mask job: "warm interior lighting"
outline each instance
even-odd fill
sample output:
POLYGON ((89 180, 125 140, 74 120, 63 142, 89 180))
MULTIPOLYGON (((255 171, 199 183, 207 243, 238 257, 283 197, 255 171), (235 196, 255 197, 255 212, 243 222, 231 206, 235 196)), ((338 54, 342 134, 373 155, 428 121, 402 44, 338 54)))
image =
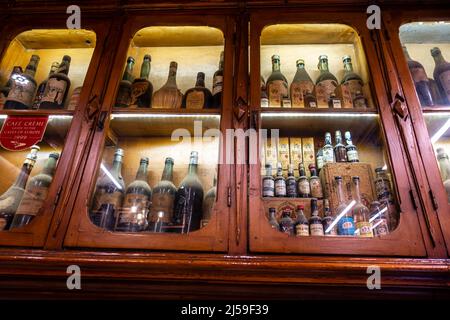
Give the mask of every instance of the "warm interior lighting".
POLYGON ((325 232, 327 233, 331 231, 341 218, 349 212, 352 207, 356 204, 356 201, 354 200, 352 200, 347 206, 335 219, 332 223, 326 230, 325 232))
POLYGON ((134 113, 136 114, 129 113, 123 114, 112 114, 110 119, 128 118, 132 119, 153 118, 157 119, 158 118, 211 118, 220 119, 220 115, 206 114, 152 114, 144 114, 134 113))
POLYGON ((356 113, 316 113, 286 112, 265 112, 260 115, 264 118, 272 118, 276 117, 283 118, 298 117, 296 118, 303 117, 335 117, 342 118, 340 117, 355 118, 366 117, 370 118, 374 118, 378 117, 378 114, 374 113, 354 114, 356 113))
POLYGON ((122 188, 121 186, 115 179, 106 167, 105 167, 103 163, 101 165, 102 172, 103 171, 108 177, 115 185, 119 190, 122 190, 122 188))

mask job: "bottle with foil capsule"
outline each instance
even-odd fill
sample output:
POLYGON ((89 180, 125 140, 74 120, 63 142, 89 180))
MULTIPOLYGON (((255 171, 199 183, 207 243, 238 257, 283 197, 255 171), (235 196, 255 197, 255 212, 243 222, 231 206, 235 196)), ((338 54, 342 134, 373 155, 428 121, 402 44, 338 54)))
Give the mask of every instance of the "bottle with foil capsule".
POLYGON ((152 106, 153 85, 148 79, 150 74, 151 66, 151 55, 145 55, 141 66, 140 77, 134 80, 132 85, 131 94, 131 108, 151 108, 152 106))
POLYGON ((323 164, 331 163, 335 162, 334 150, 332 145, 331 134, 332 133, 326 132, 325 137, 325 141, 324 145, 322 149, 323 157, 323 164))
POLYGON ((42 171, 38 174, 30 179, 27 185, 23 196, 12 221, 10 229, 19 228, 26 225, 31 222, 32 219, 37 216, 45 201, 48 195, 48 191, 50 187, 59 157, 59 153, 50 153, 49 157, 42 171))
POLYGON ((343 185, 343 181, 341 176, 336 176, 335 179, 336 188, 338 200, 338 204, 335 210, 335 217, 339 219, 337 223, 338 235, 347 236, 353 236, 355 231, 355 227, 354 220, 352 212, 349 207, 349 203, 346 202, 344 194, 343 185))
POLYGON ((324 233, 327 236, 336 236, 337 234, 336 226, 331 227, 332 223, 333 223, 334 219, 332 215, 328 199, 324 199, 324 212, 322 222, 324 233))
POLYGON ((40 105, 40 103, 44 95, 46 86, 49 78, 55 73, 56 73, 59 67, 59 63, 57 62, 53 62, 50 70, 48 78, 43 81, 39 86, 36 92, 36 93, 33 105, 33 109, 39 109, 40 105))
POLYGON ((63 109, 71 86, 71 82, 68 76, 71 60, 71 56, 65 55, 62 60, 58 68, 57 72, 49 76, 41 102, 39 108, 42 109, 63 109))
POLYGON ((280 226, 276 218, 276 209, 274 208, 269 208, 269 223, 274 230, 280 231, 280 226))
POLYGON ((311 216, 309 220, 309 224, 310 232, 311 236, 323 236, 324 234, 323 226, 321 217, 319 215, 317 199, 313 198, 312 200, 311 198, 311 216))
POLYGON ((308 220, 304 214, 304 207, 303 205, 299 205, 298 204, 296 214, 297 212, 297 218, 295 222, 295 233, 297 237, 305 236, 309 236, 309 224, 308 220))
POLYGON ((356 204, 352 207, 352 212, 356 229, 355 234, 361 237, 373 237, 373 234, 370 222, 369 221, 369 209, 362 203, 360 191, 360 178, 355 176, 352 179, 354 185, 355 193, 355 198, 356 204))
POLYGON ((348 131, 346 131, 345 134, 346 145, 345 146, 347 158, 348 163, 349 162, 359 162, 359 157, 358 152, 356 147, 352 142, 351 133, 348 131))
POLYGON ((298 193, 300 198, 307 198, 311 197, 311 190, 309 181, 306 175, 306 173, 303 162, 302 164, 301 162, 299 165, 299 176, 300 174, 298 181, 298 193))
POLYGON ((439 88, 441 93, 441 98, 445 101, 442 101, 446 104, 450 104, 450 63, 445 60, 440 49, 435 47, 431 50, 431 54, 434 59, 435 63, 435 67, 433 72, 433 76, 439 88))
POLYGON ((287 197, 289 197, 293 198, 297 197, 297 182, 295 177, 294 176, 294 168, 292 164, 289 164, 288 169, 288 176, 286 179, 286 189, 287 197))
POLYGON ((316 81, 316 85, 315 87, 316 91, 316 95, 318 107, 328 107, 328 103, 332 94, 334 94, 338 84, 336 77, 329 71, 328 64, 328 57, 325 55, 319 55, 319 62, 318 67, 320 71, 320 74, 316 81))
POLYGON ((214 74, 213 77, 212 98, 211 108, 221 108, 222 106, 223 81, 224 59, 224 52, 222 51, 220 55, 219 68, 214 74))
POLYGON ((353 101, 354 100, 358 92, 362 93, 363 89, 363 81, 361 77, 356 73, 354 72, 351 57, 347 55, 342 58, 342 59, 344 66, 344 73, 343 78, 341 82, 342 85, 347 85, 352 96, 353 101))
POLYGON ((181 107, 183 96, 177 85, 176 79, 178 64, 173 60, 170 64, 168 78, 166 82, 160 89, 155 92, 153 96, 152 107, 155 108, 159 108, 178 109, 181 107))
POLYGON ((34 166, 37 159, 37 153, 39 150, 39 146, 33 146, 30 152, 27 156, 23 164, 19 174, 14 182, 7 191, 0 195, 0 231, 5 230, 9 230, 14 214, 16 213, 25 191, 25 189, 29 176, 34 166))
POLYGON ((290 90, 291 104, 293 108, 301 108, 305 107, 305 94, 314 92, 314 84, 312 80, 308 74, 305 68, 305 63, 303 59, 300 59, 296 61, 297 70, 293 80, 290 86, 290 90))
POLYGON ((295 235, 294 226, 294 222, 291 217, 291 212, 286 210, 282 212, 282 216, 279 223, 280 227, 280 231, 289 235, 295 235))
POLYGON ((272 72, 268 79, 266 83, 267 93, 269 101, 269 107, 282 107, 283 98, 288 97, 288 83, 286 77, 281 73, 280 66, 280 56, 276 55, 272 55, 272 72))
POLYGON ((317 174, 316 166, 314 164, 310 164, 309 166, 310 174, 311 174, 310 179, 310 187, 311 197, 319 199, 323 199, 323 194, 322 185, 320 179, 317 174))
POLYGON ((275 196, 278 197, 286 197, 287 195, 286 185, 286 181, 283 175, 282 167, 281 163, 278 163, 277 166, 277 174, 275 178, 275 196))
POLYGON ((202 72, 198 72, 195 87, 190 89, 186 91, 185 95, 184 95, 181 107, 188 109, 207 109, 212 107, 212 95, 209 89, 205 88, 205 74, 202 72))
POLYGON ((133 74, 133 70, 135 62, 134 57, 128 57, 126 67, 119 85, 118 92, 116 97, 115 106, 117 108, 125 108, 129 107, 132 102, 132 92, 133 74))
POLYGON ((263 188, 262 193, 263 197, 274 197, 275 195, 275 181, 272 175, 272 167, 269 163, 265 165, 265 170, 266 172, 262 182, 263 186, 263 188))

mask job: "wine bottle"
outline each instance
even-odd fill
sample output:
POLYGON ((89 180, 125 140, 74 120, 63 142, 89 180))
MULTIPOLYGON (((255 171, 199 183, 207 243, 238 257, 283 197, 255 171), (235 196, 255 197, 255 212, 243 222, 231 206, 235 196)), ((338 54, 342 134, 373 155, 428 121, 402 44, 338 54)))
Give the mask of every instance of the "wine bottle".
POLYGON ((161 88, 154 93, 153 97, 152 108, 169 108, 176 109, 180 108, 182 101, 183 96, 177 86, 176 78, 178 63, 173 61, 170 64, 169 73, 167 81, 161 88))
POLYGON ((215 202, 216 200, 217 187, 216 186, 217 180, 214 176, 213 187, 209 189, 205 195, 203 202, 203 216, 201 222, 201 227, 202 227, 206 226, 209 222, 212 216, 215 202))
POLYGON ((173 179, 173 172, 174 160, 171 158, 165 158, 165 165, 160 182, 154 187, 152 197, 152 204, 149 219, 149 230, 156 232, 163 232, 167 226, 172 224, 174 209, 174 203, 177 190, 172 181, 173 179), (159 230, 161 231, 154 231, 159 230))
POLYGON ((433 76, 438 85, 441 92, 441 97, 446 104, 450 104, 450 64, 444 58, 442 54, 440 49, 436 47, 430 50, 435 62, 435 68, 433 74, 433 76))
POLYGON ((266 85, 269 102, 269 107, 282 107, 283 98, 288 96, 288 84, 287 80, 280 70, 280 57, 277 55, 272 55, 272 72, 267 80, 266 85))
POLYGON ((198 72, 195 87, 187 90, 183 98, 182 104, 181 108, 192 109, 204 109, 211 108, 212 104, 212 95, 209 89, 205 88, 205 74, 202 72, 198 72))
POLYGON ((290 86, 290 94, 291 98, 292 108, 301 108, 305 107, 305 95, 314 91, 314 83, 305 69, 305 64, 303 59, 299 59, 296 63, 297 67, 297 70, 293 80, 290 86))
POLYGON ((352 61, 350 56, 347 55, 343 57, 344 71, 343 80, 342 78, 341 84, 348 86, 350 92, 353 100, 356 98, 357 92, 362 92, 363 90, 363 84, 364 84, 362 79, 358 74, 353 71, 352 61))
POLYGON ((70 56, 65 55, 62 60, 60 64, 57 72, 51 75, 48 79, 44 94, 41 100, 40 107, 42 109, 64 109, 66 99, 70 89, 71 82, 68 76, 71 60, 70 56))
POLYGON ((125 186, 121 172, 122 164, 124 153, 122 149, 117 149, 114 155, 113 165, 111 171, 98 180, 90 213, 90 217, 92 222, 99 227, 105 229, 112 231, 115 229, 116 221, 118 217, 120 209, 122 205, 125 190, 125 186))
POLYGON ((311 196, 311 192, 310 185, 308 178, 307 179, 305 168, 303 163, 299 163, 299 172, 298 187, 298 191, 299 197, 304 198, 308 198, 311 196))
POLYGON ((286 181, 284 177, 283 176, 282 165, 279 161, 279 163, 277 163, 277 173, 275 179, 275 197, 286 197, 287 195, 286 185, 286 181))
POLYGON ((144 57, 141 67, 140 77, 134 80, 131 91, 131 103, 130 107, 135 108, 152 108, 152 101, 153 87, 152 83, 148 80, 151 68, 151 56, 147 54, 144 57))
POLYGON ((335 93, 335 89, 337 88, 338 82, 335 76, 329 71, 328 66, 328 57, 325 55, 319 55, 319 62, 318 67, 320 71, 320 74, 316 81, 316 97, 319 108, 328 108, 328 105, 331 95, 335 93))
POLYGON ((297 208, 297 218, 295 222, 295 233, 297 237, 304 236, 309 236, 309 223, 307 218, 305 217, 304 212, 304 206, 302 205, 298 205, 297 208))
POLYGON ((187 176, 182 181, 177 191, 175 202, 174 217, 174 223, 181 227, 181 233, 187 233, 200 229, 200 221, 202 217, 203 188, 201 183, 197 174, 198 166, 198 152, 192 150, 190 157, 188 172, 187 176))
POLYGON ((41 101, 43 97, 45 92, 45 88, 47 84, 49 77, 54 74, 58 70, 59 66, 59 63, 57 62, 53 62, 49 73, 48 78, 43 81, 42 81, 37 90, 34 101, 33 105, 33 109, 39 109, 41 101))
POLYGON ((4 109, 27 109, 31 108, 36 90, 37 84, 34 78, 40 58, 36 55, 32 55, 32 56, 26 68, 24 73, 17 74, 12 80, 9 92, 5 102, 4 109))
POLYGON ((214 73, 213 78, 212 100, 211 107, 214 108, 221 108, 222 106, 223 79, 224 59, 224 52, 222 51, 220 55, 219 69, 214 73))
POLYGON ((287 197, 289 197, 293 198, 297 197, 297 182, 295 177, 294 176, 294 168, 292 164, 289 164, 288 169, 288 176, 286 180, 286 191, 287 197))
POLYGON ((132 101, 132 90, 133 74, 133 70, 135 62, 134 58, 130 56, 127 60, 127 64, 121 81, 120 82, 116 98, 115 105, 116 108, 125 108, 129 107, 132 101))
POLYGON ((140 161, 140 166, 136 175, 136 179, 126 188, 125 197, 117 226, 115 230, 117 231, 132 232, 138 232, 143 231, 148 227, 148 223, 147 219, 150 206, 150 202, 152 195, 152 191, 147 181, 148 179, 148 170, 149 158, 143 157, 140 161))
POLYGON ((0 197, 0 231, 9 229, 14 215, 22 199, 29 176, 37 158, 37 153, 39 150, 39 146, 32 146, 31 150, 23 164, 20 172, 18 176, 12 186, 4 193, 0 197))
POLYGON ((48 191, 52 181, 57 162, 59 158, 59 153, 51 153, 41 173, 38 174, 29 180, 22 199, 13 218, 10 229, 17 228, 27 225, 37 215, 48 195, 48 191))
POLYGON ((370 222, 369 221, 369 210, 362 202, 360 192, 360 178, 356 176, 352 178, 354 184, 356 199, 355 198, 356 204, 352 207, 352 212, 354 219, 355 227, 356 229, 355 234, 361 237, 373 237, 373 234, 370 222))
POLYGON ((326 132, 325 137, 325 142, 324 146, 322 150, 323 154, 323 164, 331 163, 335 162, 334 151, 333 147, 331 143, 331 134, 328 132, 326 132))

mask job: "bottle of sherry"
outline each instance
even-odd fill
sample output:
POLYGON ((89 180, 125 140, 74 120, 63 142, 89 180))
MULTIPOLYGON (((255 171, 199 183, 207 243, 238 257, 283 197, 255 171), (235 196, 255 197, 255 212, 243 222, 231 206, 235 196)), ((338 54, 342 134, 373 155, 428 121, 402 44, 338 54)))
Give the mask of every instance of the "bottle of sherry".
POLYGON ((30 109, 33 103, 33 99, 36 91, 37 84, 34 78, 40 59, 38 55, 32 55, 32 56, 26 68, 24 73, 19 74, 12 78, 11 84, 8 95, 5 102, 4 109, 30 109))
POLYGON ((335 134, 335 138, 336 144, 334 148, 334 151, 336 162, 347 162, 347 152, 345 147, 343 143, 342 145, 342 136, 340 131, 338 129, 335 134))
POLYGON ((324 233, 321 216, 320 218, 319 214, 317 201, 318 200, 314 198, 312 199, 311 200, 311 217, 309 218, 309 222, 310 232, 311 236, 322 236, 325 234, 324 233))
POLYGON ((373 237, 373 234, 370 222, 369 221, 369 216, 370 214, 368 208, 363 204, 361 200, 360 189, 360 181, 359 177, 354 176, 356 177, 352 177, 353 183, 354 183, 356 199, 355 198, 356 203, 352 209, 352 213, 354 218, 355 227, 356 229, 355 234, 361 237, 373 237))
POLYGON ((22 199, 13 218, 10 229, 17 228, 27 225, 39 212, 48 195, 48 191, 51 184, 59 157, 59 153, 51 153, 41 173, 38 174, 29 180, 22 199))
POLYGON ((319 108, 327 108, 331 95, 335 93, 335 89, 337 88, 338 82, 335 76, 329 71, 328 66, 328 57, 325 55, 319 55, 319 62, 318 67, 320 71, 320 74, 316 81, 316 97, 319 108))
POLYGON ((127 60, 127 64, 124 72, 122 80, 120 82, 116 98, 115 105, 116 108, 125 108, 129 107, 132 101, 132 92, 133 72, 133 68, 135 63, 135 59, 130 56, 127 60))
POLYGON ((175 202, 174 217, 174 224, 181 226, 181 233, 187 233, 200 229, 200 222, 202 218, 202 212, 203 198, 204 194, 202 185, 197 174, 198 166, 198 152, 192 151, 191 153, 188 172, 187 176, 183 179, 177 191, 175 202))
POLYGON ((216 186, 217 180, 215 175, 213 182, 213 187, 206 192, 203 202, 203 216, 201 222, 201 227, 202 227, 206 226, 209 222, 212 216, 215 202, 216 200, 217 187, 216 186))
POLYGON ((134 80, 131 91, 131 108, 152 108, 152 101, 153 87, 152 83, 148 80, 151 68, 151 56, 147 54, 144 57, 141 67, 140 77, 134 80))
POLYGON ((122 149, 117 149, 114 155, 113 165, 109 175, 104 175, 97 183, 96 190, 94 195, 93 202, 90 213, 90 217, 92 222, 99 227, 105 229, 112 231, 114 230, 119 213, 124 198, 125 186, 121 171, 124 153, 122 149))
POLYGON ((152 203, 149 220, 149 230, 154 231, 152 230, 158 229, 158 222, 162 227, 162 231, 166 227, 172 224, 174 209, 175 195, 176 197, 177 190, 173 182, 173 172, 174 160, 169 157, 165 159, 165 165, 161 179, 155 187, 154 186, 152 197, 152 203))
POLYGON ((167 81, 160 89, 155 92, 153 96, 153 100, 152 104, 153 108, 166 108, 177 109, 181 107, 182 100, 183 96, 177 86, 176 78, 178 63, 173 61, 170 63, 169 73, 167 81))
POLYGON ((212 95, 209 89, 205 88, 205 75, 202 71, 197 74, 197 80, 194 88, 187 90, 183 98, 182 104, 181 108, 192 109, 204 109, 211 108, 212 104, 212 95))
POLYGON ((150 206, 150 202, 152 195, 152 191, 148 183, 148 170, 149 158, 143 157, 140 161, 140 166, 137 172, 135 180, 127 187, 123 204, 123 206, 116 229, 116 231, 133 232, 138 232, 143 231, 148 227, 148 223, 147 219, 150 206))
POLYGON ((39 151, 39 147, 33 146, 30 152, 27 156, 23 164, 20 172, 16 180, 10 188, 4 193, 0 197, 0 231, 5 230, 9 230, 13 217, 16 212, 19 205, 22 199, 29 176, 37 158, 37 152, 39 151))
POLYGON ((219 69, 214 73, 213 80, 212 98, 212 102, 211 107, 214 108, 221 108, 222 106, 222 100, 223 84, 223 80, 224 58, 224 52, 222 51, 220 56, 219 69))
POLYGON ((36 93, 33 105, 33 109, 39 109, 40 105, 40 103, 44 95, 46 86, 49 78, 52 75, 57 71, 59 67, 59 63, 57 62, 53 62, 50 70, 48 78, 43 81, 39 86, 36 93))
POLYGON ((450 104, 450 64, 444 58, 439 48, 435 47, 435 48, 431 49, 431 53, 435 61, 435 68, 433 74, 433 76, 438 85, 441 92, 441 96, 446 104, 450 104))
POLYGON ((305 107, 305 94, 314 92, 314 83, 305 69, 305 64, 303 59, 299 59, 296 63, 297 67, 297 70, 293 80, 290 86, 290 93, 292 105, 292 108, 301 108, 305 107))
POLYGON ((68 76, 71 60, 70 56, 65 55, 62 60, 60 64, 57 72, 49 76, 45 90, 44 94, 41 100, 40 107, 42 109, 64 109, 66 99, 69 92, 71 82, 68 76))
POLYGON ((344 71, 343 80, 342 78, 341 84, 346 85, 347 85, 352 96, 352 100, 354 100, 356 96, 357 92, 361 92, 364 90, 362 89, 364 84, 362 79, 358 74, 353 71, 352 61, 350 56, 347 55, 343 57, 344 71))
POLYGON ((277 55, 272 55, 272 72, 267 80, 266 85, 269 102, 269 107, 282 107, 283 98, 288 96, 288 84, 287 80, 280 70, 280 57, 277 55))

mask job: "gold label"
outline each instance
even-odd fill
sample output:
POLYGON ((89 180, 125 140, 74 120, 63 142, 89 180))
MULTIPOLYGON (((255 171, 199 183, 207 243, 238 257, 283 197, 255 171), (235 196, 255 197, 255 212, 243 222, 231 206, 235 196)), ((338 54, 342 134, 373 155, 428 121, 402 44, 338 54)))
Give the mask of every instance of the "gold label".
POLYGON ((16 214, 20 214, 36 216, 41 208, 48 194, 48 188, 40 186, 31 186, 26 190, 24 195, 18 208, 16 214))
POLYGON ((373 235, 370 223, 368 222, 358 222, 354 224, 357 230, 359 229, 359 236, 362 237, 373 237, 373 235))
POLYGON ((442 87, 446 95, 448 100, 450 100, 450 71, 447 71, 440 74, 439 77, 442 87))
POLYGON ((316 97, 319 109, 320 108, 328 108, 328 102, 331 94, 334 93, 337 86, 337 83, 333 80, 323 80, 316 85, 316 97))
POLYGON ((161 193, 154 193, 152 197, 152 205, 150 217, 148 222, 155 223, 158 219, 158 212, 163 211, 164 215, 161 221, 165 223, 170 223, 172 218, 173 214, 175 195, 165 192, 161 193))
POLYGON ((309 81, 301 80, 302 81, 295 82, 291 84, 290 91, 292 104, 292 108, 303 108, 304 106, 304 96, 308 91, 312 93, 314 89, 314 85, 309 81))
POLYGON ((194 90, 187 95, 186 100, 186 109, 202 109, 204 105, 205 99, 204 93, 201 91, 194 90))
POLYGON ((280 80, 276 80, 270 82, 267 87, 267 91, 269 100, 269 107, 282 107, 282 101, 283 97, 288 96, 288 90, 287 85, 284 81, 280 80))
POLYGON ((55 78, 52 78, 48 80, 45 90, 44 95, 41 101, 42 102, 49 102, 54 103, 60 105, 64 102, 63 101, 67 87, 67 82, 63 80, 59 80, 55 78))
POLYGON ((297 224, 295 228, 296 230, 296 236, 309 236, 309 226, 305 224, 297 224))
POLYGON ((0 210, 4 210, 7 209, 13 205, 15 201, 15 197, 14 196, 10 196, 4 199, 0 200, 0 210))
POLYGON ((23 104, 27 106, 31 106, 32 105, 35 92, 36 88, 35 84, 22 76, 18 76, 15 81, 12 81, 12 85, 7 98, 7 101, 15 101, 23 104))

